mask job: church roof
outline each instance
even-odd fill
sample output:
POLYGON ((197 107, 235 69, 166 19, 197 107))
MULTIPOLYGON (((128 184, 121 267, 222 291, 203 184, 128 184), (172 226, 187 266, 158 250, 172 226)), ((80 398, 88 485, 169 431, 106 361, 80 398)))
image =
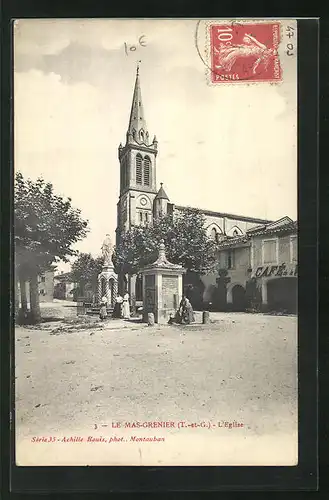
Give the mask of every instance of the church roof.
POLYGON ((138 143, 143 143, 148 145, 148 135, 147 128, 142 100, 140 83, 139 70, 139 65, 137 68, 136 77, 131 110, 127 134, 131 134, 134 140, 138 143))
POLYGON ((248 230, 246 234, 233 237, 228 237, 221 241, 216 247, 220 250, 227 248, 231 248, 247 244, 252 238, 252 237, 257 236, 269 234, 278 234, 282 233, 287 234, 297 232, 298 228, 298 224, 297 221, 294 221, 288 217, 283 217, 283 218, 269 224, 265 225, 260 225, 248 230))
POLYGON ((241 235, 233 237, 228 237, 224 239, 217 245, 217 249, 220 250, 227 248, 232 248, 242 246, 246 246, 246 244, 250 242, 250 236, 247 234, 243 235, 241 235))
POLYGON ((267 224, 272 222, 274 222, 270 220, 257 218, 234 214, 222 212, 216 212, 211 210, 194 207, 184 206, 175 205, 175 209, 181 211, 190 210, 188 209, 197 210, 201 212, 205 215, 217 217, 233 219, 234 220, 250 222, 261 224, 267 224))
POLYGON ((164 199, 169 201, 169 198, 163 188, 163 183, 160 183, 160 188, 155 198, 156 199, 164 199))
POLYGON ((248 230, 247 233, 251 236, 267 234, 281 233, 286 232, 296 232, 298 229, 298 225, 297 221, 294 221, 290 218, 286 216, 278 220, 268 224, 257 226, 248 230))

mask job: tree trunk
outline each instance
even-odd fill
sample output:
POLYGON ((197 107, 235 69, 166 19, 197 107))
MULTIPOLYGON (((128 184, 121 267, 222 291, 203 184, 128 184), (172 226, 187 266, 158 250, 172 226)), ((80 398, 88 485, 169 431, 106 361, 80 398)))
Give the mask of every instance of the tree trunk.
POLYGON ((26 283, 25 279, 21 276, 19 276, 19 281, 21 300, 21 309, 24 314, 26 314, 28 309, 27 306, 27 300, 26 287, 26 283))
POLYGON ((85 297, 85 291, 86 283, 84 282, 80 282, 79 285, 79 293, 80 297, 85 297))
POLYGON ((41 315, 39 299, 38 280, 38 275, 36 271, 31 278, 30 281, 30 296, 31 318, 31 322, 34 323, 39 323, 41 320, 41 315))

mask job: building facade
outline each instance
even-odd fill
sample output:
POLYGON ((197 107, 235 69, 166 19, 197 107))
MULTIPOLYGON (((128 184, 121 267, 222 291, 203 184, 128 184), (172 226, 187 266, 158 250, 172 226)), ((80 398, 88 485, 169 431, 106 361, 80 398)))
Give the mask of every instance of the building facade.
MULTIPOLYGON (((206 233, 218 243, 218 265, 221 275, 215 273, 193 278, 194 282, 184 282, 190 292, 194 288, 198 297, 195 301, 195 307, 210 306, 214 308, 226 310, 231 307, 242 310, 245 305, 246 282, 251 278, 255 266, 265 265, 268 259, 273 259, 272 252, 277 251, 275 262, 287 261, 285 241, 296 241, 288 237, 281 241, 281 236, 270 237, 263 243, 263 230, 268 237, 274 231, 274 227, 282 226, 286 222, 293 222, 289 218, 275 222, 264 219, 207 210, 198 208, 204 213, 206 233), (259 256, 264 254, 264 259, 259 261, 259 256)), ((120 242, 120 235, 134 226, 151 224, 153 219, 166 214, 175 214, 184 212, 188 207, 176 205, 170 200, 161 182, 158 190, 156 179, 156 163, 158 152, 158 142, 155 136, 151 139, 146 122, 141 91, 139 69, 137 68, 133 97, 125 144, 119 144, 118 155, 120 166, 120 191, 117 210, 116 244, 120 242)), ((119 289, 122 293, 122 287, 127 287, 133 301, 142 299, 142 287, 141 278, 137 276, 129 276, 124 284, 119 278, 119 289)), ((263 286, 264 306, 267 301, 264 282, 272 297, 272 288, 278 285, 267 285, 270 278, 263 275, 254 277, 263 286)))
MULTIPOLYGON (((54 295, 54 271, 46 271, 38 276, 38 280, 39 302, 49 302, 53 301, 54 295)), ((21 295, 20 284, 17 280, 16 287, 16 297, 18 298, 19 306, 21 305, 21 295)), ((30 285, 28 281, 24 283, 28 305, 30 301, 30 285)))
POLYGON ((54 286, 54 271, 48 271, 38 276, 38 283, 40 302, 50 302, 53 300, 54 286))
POLYGON ((251 247, 251 276, 261 291, 262 303, 263 310, 284 310, 290 312, 297 312, 298 264, 298 233, 297 222, 286 217, 274 223, 255 228, 249 232, 252 244, 251 247))
POLYGON ((204 304, 216 310, 230 310, 241 311, 255 308, 261 311, 285 311, 291 313, 297 312, 298 240, 298 233, 297 222, 292 220, 287 216, 278 221, 258 226, 247 231, 245 235, 225 238, 218 246, 218 253, 219 271, 218 276, 210 275, 200 278, 205 285, 204 304))

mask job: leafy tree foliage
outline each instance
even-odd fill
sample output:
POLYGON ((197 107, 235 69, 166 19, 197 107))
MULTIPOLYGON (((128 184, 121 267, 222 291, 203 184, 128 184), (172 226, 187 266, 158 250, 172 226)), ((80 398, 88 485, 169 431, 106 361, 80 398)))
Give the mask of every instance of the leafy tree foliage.
POLYGON ((144 227, 137 226, 126 232, 122 233, 119 244, 115 250, 113 257, 113 261, 117 272, 128 274, 135 274, 144 266, 155 260, 157 256, 159 245, 161 238, 165 242, 167 258, 173 263, 182 265, 186 270, 202 274, 213 269, 216 264, 216 243, 207 236, 205 228, 205 216, 198 210, 190 208, 173 216, 169 215, 154 220, 152 224, 144 227))
POLYGON ((72 270, 70 274, 71 280, 79 285, 80 293, 83 295, 86 286, 90 286, 92 290, 96 291, 97 283, 97 278, 102 269, 103 263, 103 258, 101 257, 93 258, 90 253, 81 253, 76 260, 72 265, 72 270))
POLYGON ((38 321, 40 315, 37 276, 59 260, 67 261, 69 257, 76 254, 71 245, 84 238, 87 232, 87 221, 82 219, 80 210, 72 208, 70 197, 66 199, 54 193, 52 184, 39 177, 36 181, 25 179, 21 173, 17 173, 15 177, 14 195, 15 211, 14 217, 15 237, 15 263, 17 276, 21 282, 30 281, 30 298, 33 321, 38 321))

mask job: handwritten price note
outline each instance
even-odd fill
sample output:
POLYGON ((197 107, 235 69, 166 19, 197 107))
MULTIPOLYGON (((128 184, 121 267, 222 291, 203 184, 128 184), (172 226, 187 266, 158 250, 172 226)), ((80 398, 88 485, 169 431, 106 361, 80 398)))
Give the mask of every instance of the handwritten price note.
POLYGON ((141 47, 146 47, 147 45, 145 38, 146 38, 145 35, 141 35, 138 40, 138 42, 134 45, 126 44, 128 43, 124 42, 124 48, 126 56, 129 56, 129 52, 134 52, 141 47))

